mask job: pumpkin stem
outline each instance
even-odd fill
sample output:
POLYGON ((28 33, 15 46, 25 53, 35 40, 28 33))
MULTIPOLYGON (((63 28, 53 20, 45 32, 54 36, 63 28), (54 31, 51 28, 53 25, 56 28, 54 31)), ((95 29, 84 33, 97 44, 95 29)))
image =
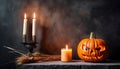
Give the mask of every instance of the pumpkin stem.
POLYGON ((90 34, 90 38, 91 40, 94 36, 94 32, 91 32, 90 34))

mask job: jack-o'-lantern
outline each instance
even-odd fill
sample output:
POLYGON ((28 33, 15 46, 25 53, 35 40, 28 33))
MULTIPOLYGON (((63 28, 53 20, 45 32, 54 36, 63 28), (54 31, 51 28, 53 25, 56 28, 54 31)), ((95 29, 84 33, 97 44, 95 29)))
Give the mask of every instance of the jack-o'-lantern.
POLYGON ((90 37, 91 38, 87 38, 82 40, 81 41, 78 45, 77 52, 79 57, 83 60, 89 62, 99 62, 107 58, 109 54, 109 49, 106 43, 103 39, 94 38, 93 36, 93 32, 91 32, 90 37))

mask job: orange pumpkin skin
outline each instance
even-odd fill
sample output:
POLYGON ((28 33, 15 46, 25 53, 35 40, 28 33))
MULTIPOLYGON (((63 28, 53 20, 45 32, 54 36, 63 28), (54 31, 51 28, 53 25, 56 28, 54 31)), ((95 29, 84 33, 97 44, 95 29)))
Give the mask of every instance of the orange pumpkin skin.
POLYGON ((99 39, 95 38, 91 37, 93 38, 87 38, 82 40, 78 45, 77 52, 79 57, 83 60, 87 62, 99 62, 107 58, 109 54, 109 49, 106 43, 103 39, 99 39))

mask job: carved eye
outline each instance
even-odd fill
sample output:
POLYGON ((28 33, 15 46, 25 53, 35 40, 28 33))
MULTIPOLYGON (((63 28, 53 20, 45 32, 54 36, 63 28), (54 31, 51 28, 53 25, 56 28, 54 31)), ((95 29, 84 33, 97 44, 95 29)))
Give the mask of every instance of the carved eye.
POLYGON ((101 48, 99 47, 94 49, 97 50, 99 51, 101 48))
POLYGON ((89 48, 85 46, 84 47, 83 49, 85 50, 89 50, 89 48))

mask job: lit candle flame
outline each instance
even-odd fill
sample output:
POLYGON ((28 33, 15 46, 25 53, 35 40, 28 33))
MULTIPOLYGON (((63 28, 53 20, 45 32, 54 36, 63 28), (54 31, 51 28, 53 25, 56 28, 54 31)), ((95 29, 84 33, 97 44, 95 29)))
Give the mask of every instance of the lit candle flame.
POLYGON ((66 50, 68 50, 68 45, 66 43, 66 50))
POLYGON ((24 16, 25 20, 27 18, 26 14, 25 12, 24 16))
POLYGON ((33 19, 37 18, 36 17, 35 11, 33 14, 33 19))

